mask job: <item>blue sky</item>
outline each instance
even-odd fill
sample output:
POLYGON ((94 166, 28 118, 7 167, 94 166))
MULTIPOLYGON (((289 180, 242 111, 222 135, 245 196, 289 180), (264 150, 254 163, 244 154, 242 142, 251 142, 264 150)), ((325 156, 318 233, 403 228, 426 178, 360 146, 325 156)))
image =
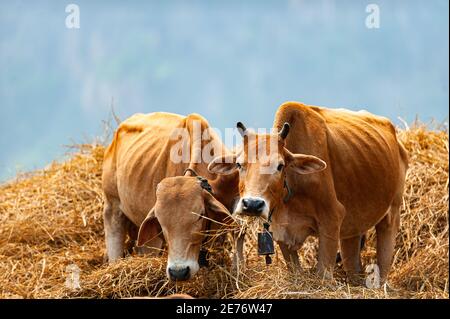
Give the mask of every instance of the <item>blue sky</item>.
POLYGON ((117 115, 123 119, 137 112, 165 111, 186 114, 194 112, 201 113, 217 128, 233 127, 238 119, 253 127, 271 127, 276 108, 285 100, 295 100, 314 105, 363 109, 388 117, 398 124, 398 116, 410 122, 418 115, 424 122, 432 118, 443 121, 448 119, 449 83, 448 0, 419 1, 415 0, 365 1, 354 0, 228 1, 13 1, 0 0, 0 150, 0 180, 11 178, 17 172, 43 167, 66 152, 63 145, 91 140, 102 133, 102 121, 108 118, 112 98, 117 115), (380 29, 369 29, 365 27, 366 7, 371 2, 380 7, 380 29), (80 29, 67 29, 65 8, 71 2, 80 7, 80 29))

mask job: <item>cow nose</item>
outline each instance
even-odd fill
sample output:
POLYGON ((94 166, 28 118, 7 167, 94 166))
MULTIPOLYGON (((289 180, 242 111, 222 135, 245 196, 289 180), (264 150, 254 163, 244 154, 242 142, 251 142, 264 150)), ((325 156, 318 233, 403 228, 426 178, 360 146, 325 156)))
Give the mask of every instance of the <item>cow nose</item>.
POLYGON ((243 209, 246 210, 248 209, 250 202, 248 199, 243 199, 242 201, 243 209))
POLYGON ((188 265, 187 267, 179 268, 169 268, 169 273, 171 281, 172 280, 176 280, 180 281, 189 279, 190 271, 190 269, 188 265))
POLYGON ((243 211, 247 213, 258 214, 262 212, 264 208, 265 204, 265 201, 261 199, 254 199, 244 198, 246 199, 242 199, 242 207, 243 211))

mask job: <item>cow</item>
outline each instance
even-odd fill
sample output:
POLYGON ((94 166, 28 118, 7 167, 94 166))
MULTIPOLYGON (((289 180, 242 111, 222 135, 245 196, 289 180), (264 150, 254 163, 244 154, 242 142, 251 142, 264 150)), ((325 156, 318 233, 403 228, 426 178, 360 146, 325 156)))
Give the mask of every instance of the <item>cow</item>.
MULTIPOLYGON (((167 241, 168 253, 167 276, 174 280, 186 280, 192 278, 199 269, 198 259, 204 233, 216 228, 218 222, 224 222, 235 202, 238 195, 238 174, 226 176, 211 173, 207 170, 208 160, 204 155, 209 152, 212 158, 220 154, 230 154, 204 118, 196 113, 185 116, 161 112, 146 114, 136 114, 120 124, 114 135, 112 142, 105 151, 102 176, 102 186, 105 198, 104 215, 105 238, 108 262, 113 262, 122 257, 127 234, 133 241, 137 241, 137 252, 157 255, 167 241)), ((237 241, 237 259, 242 260, 243 237, 237 241)))
POLYGON ((407 152, 398 139, 393 124, 386 118, 373 115, 366 111, 355 112, 344 109, 333 109, 307 105, 297 102, 286 102, 279 107, 275 115, 272 132, 265 134, 256 134, 240 122, 236 125, 243 136, 243 148, 239 154, 217 157, 208 166, 210 172, 226 175, 239 171, 240 178, 239 187, 240 199, 234 211, 238 214, 262 216, 270 221, 274 239, 278 243, 286 262, 291 269, 300 267, 297 253, 308 236, 317 236, 319 240, 317 271, 321 277, 332 278, 339 242, 343 266, 351 281, 358 280, 362 271, 360 255, 361 239, 368 230, 375 225, 377 238, 377 261, 380 273, 380 282, 385 282, 391 266, 396 237, 400 222, 400 209, 408 163, 407 152))

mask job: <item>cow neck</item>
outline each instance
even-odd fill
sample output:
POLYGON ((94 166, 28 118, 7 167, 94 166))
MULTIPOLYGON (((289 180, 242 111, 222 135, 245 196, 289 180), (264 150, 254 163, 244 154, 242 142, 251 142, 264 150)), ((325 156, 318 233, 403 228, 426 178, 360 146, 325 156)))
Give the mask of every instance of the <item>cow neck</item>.
POLYGON ((214 195, 218 201, 219 201, 230 211, 232 210, 235 198, 238 197, 238 185, 239 181, 237 173, 233 173, 228 175, 219 175, 213 180, 210 183, 214 191, 214 195))
POLYGON ((293 194, 292 195, 292 191, 287 182, 287 180, 285 177, 284 182, 284 188, 286 189, 287 193, 285 197, 283 199, 283 203, 287 204, 287 203, 291 198, 293 194))
MULTIPOLYGON (((285 204, 286 205, 292 197, 293 195, 292 191, 287 182, 286 177, 284 180, 284 188, 285 188, 287 193, 286 194, 283 198, 283 204, 285 204)), ((270 225, 272 221, 272 216, 275 211, 275 210, 277 207, 278 206, 274 206, 270 211, 268 217, 267 230, 270 225)))

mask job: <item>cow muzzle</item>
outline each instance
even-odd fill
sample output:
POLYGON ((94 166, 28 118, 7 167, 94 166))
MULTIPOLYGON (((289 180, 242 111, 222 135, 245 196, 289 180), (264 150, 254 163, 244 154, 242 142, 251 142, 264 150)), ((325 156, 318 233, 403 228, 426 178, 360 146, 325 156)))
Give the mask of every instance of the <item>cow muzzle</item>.
POLYGON ((267 201, 262 198, 256 197, 243 197, 239 202, 237 206, 235 211, 237 214, 251 216, 258 216, 267 217, 268 209, 269 211, 268 206, 266 202, 267 201))
POLYGON ((168 273, 171 280, 177 281, 181 281, 188 280, 190 277, 190 267, 188 266, 184 267, 178 267, 168 268, 168 273))
POLYGON ((168 264, 166 270, 167 277, 171 280, 176 281, 182 281, 189 280, 197 273, 199 269, 199 265, 197 261, 191 260, 179 260, 171 261, 169 256, 168 264))

